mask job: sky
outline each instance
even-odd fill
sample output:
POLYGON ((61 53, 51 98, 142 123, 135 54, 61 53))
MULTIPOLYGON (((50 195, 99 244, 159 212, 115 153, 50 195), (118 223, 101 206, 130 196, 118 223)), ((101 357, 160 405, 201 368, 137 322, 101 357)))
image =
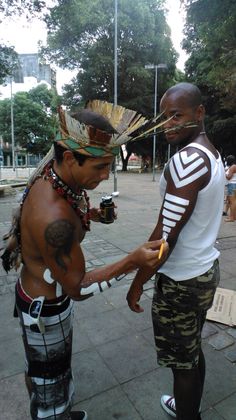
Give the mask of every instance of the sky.
POLYGON ((185 14, 183 9, 180 5, 180 0, 166 0, 166 6, 168 10, 167 22, 170 27, 171 31, 171 36, 174 47, 179 54, 179 59, 177 63, 178 68, 183 71, 184 69, 184 64, 187 59, 187 55, 181 46, 181 42, 183 38, 183 29, 185 21, 185 14))
MULTIPOLYGON (((44 45, 46 42, 46 28, 44 24, 38 20, 34 20, 28 23, 25 18, 16 18, 6 19, 1 24, 1 28, 0 41, 8 44, 14 46, 18 54, 29 53, 38 53, 38 41, 42 41, 44 45)), ((187 57, 181 46, 181 41, 183 37, 184 14, 183 10, 180 6, 180 0, 166 0, 166 6, 169 11, 167 18, 167 22, 171 29, 172 41, 175 48, 180 55, 177 66, 180 70, 184 70, 184 63, 187 57)), ((60 95, 62 86, 70 81, 74 73, 69 71, 56 68, 57 72, 57 88, 60 95)))

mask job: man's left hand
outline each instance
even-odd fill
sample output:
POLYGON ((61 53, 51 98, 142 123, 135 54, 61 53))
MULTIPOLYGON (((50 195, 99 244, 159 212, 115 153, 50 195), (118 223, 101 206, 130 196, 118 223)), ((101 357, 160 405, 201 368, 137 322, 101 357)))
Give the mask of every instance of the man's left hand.
POLYGON ((139 304, 140 299, 143 292, 143 286, 140 285, 134 282, 131 286, 128 292, 126 299, 131 310, 135 312, 140 313, 144 311, 144 310, 139 304))

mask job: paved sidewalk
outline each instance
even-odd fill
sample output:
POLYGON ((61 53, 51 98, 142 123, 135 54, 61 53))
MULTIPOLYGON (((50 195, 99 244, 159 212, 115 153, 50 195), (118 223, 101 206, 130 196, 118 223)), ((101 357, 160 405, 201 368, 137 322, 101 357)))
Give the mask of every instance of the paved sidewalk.
MULTIPOLYGON (((153 284, 151 280, 146 286, 142 301, 145 310, 144 314, 134 314, 128 309, 125 298, 134 274, 129 274, 112 288, 83 302, 75 303, 75 326, 74 330, 73 363, 76 387, 75 400, 75 407, 88 410, 89 420, 167 420, 171 418, 161 410, 159 402, 162 393, 172 393, 172 378, 169 370, 157 366, 150 313, 153 284)), ((152 182, 152 174, 118 173, 119 196, 115 199, 118 209, 118 220, 111 225, 93 224, 91 233, 87 234, 82 246, 86 256, 88 269, 117 260, 147 239, 154 226, 161 205, 158 189, 158 182, 152 182)), ((30 420, 28 398, 24 385, 24 358, 18 323, 12 316, 14 297, 13 292, 17 274, 13 272, 7 277, 0 267, 0 291, 1 329, 0 352, 0 420, 30 420)), ((207 370, 205 390, 202 406, 204 420, 236 420, 236 329, 212 322, 207 322, 203 332, 203 345, 207 361, 207 370)), ((236 241, 236 223, 224 223, 223 218, 217 244, 221 252, 221 287, 236 290, 236 263, 235 259, 236 241)), ((16 206, 17 195, 13 194, 0 197, 0 235, 7 230, 10 224, 12 206, 16 206)), ((98 205, 102 195, 113 191, 113 175, 110 180, 103 183, 94 191, 90 193, 91 201, 94 205, 98 205)))

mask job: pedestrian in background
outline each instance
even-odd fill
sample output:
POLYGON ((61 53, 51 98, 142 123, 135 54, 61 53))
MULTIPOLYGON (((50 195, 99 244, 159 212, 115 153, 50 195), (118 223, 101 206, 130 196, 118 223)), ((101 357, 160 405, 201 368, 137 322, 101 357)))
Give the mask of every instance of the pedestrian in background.
POLYGON ((227 186, 227 196, 229 208, 229 217, 224 220, 227 222, 232 222, 236 220, 236 159, 234 155, 231 155, 227 156, 226 161, 228 168, 226 172, 227 186))

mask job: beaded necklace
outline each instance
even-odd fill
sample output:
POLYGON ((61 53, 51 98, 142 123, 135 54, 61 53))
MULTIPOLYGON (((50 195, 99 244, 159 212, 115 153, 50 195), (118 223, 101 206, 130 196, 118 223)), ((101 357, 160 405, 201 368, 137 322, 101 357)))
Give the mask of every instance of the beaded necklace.
POLYGON ((89 198, 87 195, 86 191, 82 189, 77 192, 75 192, 66 184, 64 182, 56 173, 53 169, 52 165, 53 161, 51 161, 46 167, 44 173, 44 179, 49 181, 52 185, 53 189, 62 197, 66 200, 75 211, 81 220, 82 226, 84 230, 89 231, 90 229, 90 207, 89 198))
POLYGON ((11 241, 12 245, 12 249, 6 247, 5 252, 1 255, 3 267, 7 272, 13 267, 17 270, 23 262, 21 251, 21 235, 20 222, 23 204, 32 186, 36 180, 42 177, 50 182, 57 193, 65 199, 75 211, 81 220, 82 228, 88 232, 90 229, 90 207, 89 198, 85 190, 82 189, 76 193, 67 185, 63 181, 55 172, 52 167, 53 159, 45 168, 42 173, 37 176, 32 183, 25 188, 17 214, 13 218, 12 226, 9 233, 3 237, 6 240, 11 241))

